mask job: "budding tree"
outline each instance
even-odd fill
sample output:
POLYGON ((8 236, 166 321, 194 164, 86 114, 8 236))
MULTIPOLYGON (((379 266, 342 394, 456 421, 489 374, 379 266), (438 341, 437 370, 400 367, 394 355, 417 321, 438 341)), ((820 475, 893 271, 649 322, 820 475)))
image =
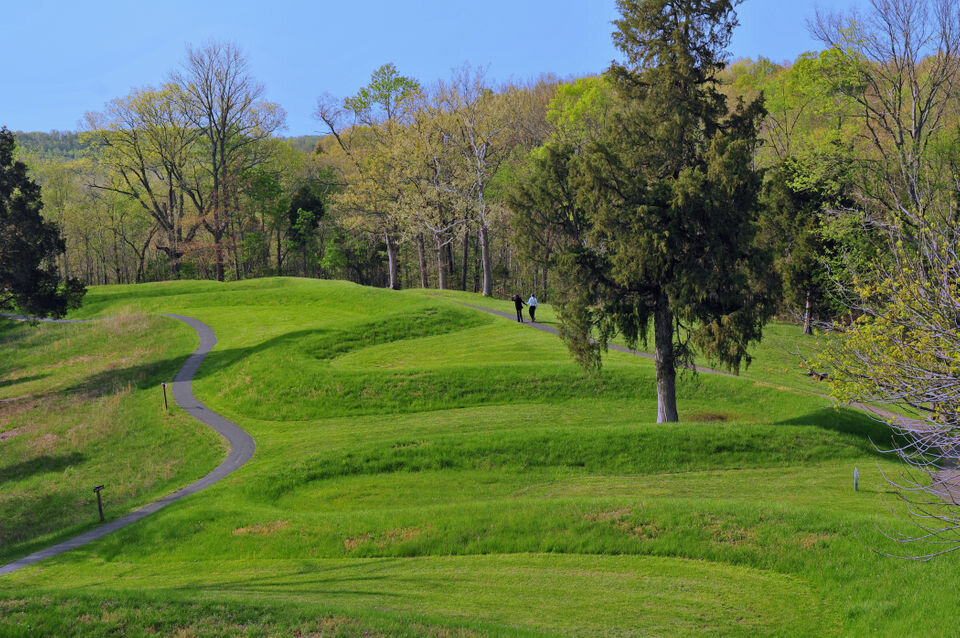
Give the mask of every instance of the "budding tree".
POLYGON ((201 216, 203 225, 214 240, 217 280, 224 281, 224 239, 238 213, 241 172, 263 163, 265 147, 261 143, 285 126, 285 112, 279 105, 263 100, 264 87, 250 76, 247 59, 235 45, 212 42, 200 48, 187 47, 187 60, 182 70, 172 74, 171 80, 177 86, 183 112, 205 142, 204 154, 207 159, 199 165, 210 182, 189 184, 188 193, 201 216))
POLYGON ((815 29, 826 43, 846 50, 849 67, 857 73, 859 90, 850 94, 861 107, 866 138, 871 142, 872 153, 864 157, 858 210, 851 212, 869 232, 884 239, 878 260, 848 265, 848 275, 836 284, 845 302, 859 318, 833 341, 820 358, 822 366, 830 365, 834 392, 839 399, 897 405, 911 415, 887 419, 899 437, 892 450, 906 463, 901 477, 888 477, 908 504, 907 511, 919 529, 917 534, 890 533, 891 540, 912 546, 906 554, 922 560, 960 548, 960 478, 955 468, 960 449, 960 256, 956 194, 960 188, 960 151, 946 123, 957 107, 956 84, 960 77, 960 2, 956 0, 871 0, 870 14, 846 21, 836 16, 820 16, 815 29))

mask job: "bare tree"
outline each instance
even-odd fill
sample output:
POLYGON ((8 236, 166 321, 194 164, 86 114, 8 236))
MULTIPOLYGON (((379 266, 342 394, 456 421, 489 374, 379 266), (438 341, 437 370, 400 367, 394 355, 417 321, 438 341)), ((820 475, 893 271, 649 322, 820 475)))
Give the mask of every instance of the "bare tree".
POLYGON ((458 185, 462 180, 463 165, 459 158, 457 145, 445 132, 452 116, 444 110, 441 95, 438 91, 431 98, 421 94, 412 105, 404 135, 399 136, 393 150, 396 164, 405 186, 404 205, 400 211, 409 233, 414 230, 420 237, 425 229, 432 236, 436 259, 438 288, 448 289, 448 276, 452 270, 450 245, 460 237, 465 237, 469 214, 468 207, 462 199, 458 185))
POLYGON ((490 243, 490 226, 497 209, 491 206, 486 195, 490 182, 512 147, 512 127, 516 114, 512 106, 513 91, 505 91, 498 95, 487 83, 483 71, 466 66, 454 73, 450 83, 440 83, 438 95, 445 109, 451 116, 443 133, 455 142, 462 165, 463 181, 461 187, 461 198, 472 203, 473 221, 477 228, 479 236, 483 277, 482 295, 491 296, 493 288, 492 259, 490 243))
POLYGON ((260 143, 285 126, 285 112, 279 105, 262 100, 265 88, 250 76, 246 58, 235 45, 212 42, 198 49, 188 47, 184 69, 172 74, 171 81, 179 87, 183 111, 205 140, 207 161, 202 166, 211 183, 190 185, 187 191, 203 218, 201 222, 214 240, 216 276, 219 281, 224 280, 224 255, 223 240, 231 225, 231 217, 237 214, 239 172, 257 165, 264 160, 260 143), (209 192, 209 200, 204 199, 205 192, 209 192))
POLYGON ((844 54, 846 64, 834 68, 837 89, 844 92, 859 104, 865 136, 876 156, 863 165, 876 175, 864 193, 866 200, 887 213, 906 213, 911 210, 921 214, 943 187, 941 166, 931 154, 931 144, 947 125, 946 116, 957 103, 956 87, 960 77, 960 0, 870 0, 870 10, 865 16, 854 13, 847 17, 819 12, 811 26, 813 34, 827 45, 844 54))
POLYGON ((183 252, 183 244, 192 240, 199 227, 199 221, 185 226, 185 194, 193 165, 192 148, 196 140, 196 132, 186 121, 176 99, 176 87, 168 86, 158 90, 149 87, 133 91, 129 96, 112 100, 103 113, 86 113, 87 137, 98 151, 100 165, 109 171, 90 182, 94 188, 124 195, 134 200, 153 218, 167 240, 157 248, 167 254, 172 272, 177 273, 183 252))

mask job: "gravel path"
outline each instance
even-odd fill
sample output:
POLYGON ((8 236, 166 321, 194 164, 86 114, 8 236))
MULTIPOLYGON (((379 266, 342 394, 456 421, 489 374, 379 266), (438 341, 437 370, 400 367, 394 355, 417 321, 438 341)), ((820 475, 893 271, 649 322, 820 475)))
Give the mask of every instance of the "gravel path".
MULTIPOLYGON (((209 326, 193 318, 174 314, 164 314, 186 323, 195 329, 201 340, 199 347, 185 362, 170 385, 174 399, 179 406, 192 416, 221 434, 230 445, 229 455, 216 469, 196 482, 136 511, 58 544, 38 551, 0 567, 0 575, 12 572, 47 558, 72 550, 140 520, 174 502, 214 484, 247 462, 255 452, 255 442, 250 435, 235 424, 209 409, 195 398, 192 392, 191 382, 201 363, 216 343, 216 336, 209 326)), ((25 317, 12 317, 21 320, 31 320, 25 317)), ((60 320, 64 322, 76 322, 69 320, 60 320)))

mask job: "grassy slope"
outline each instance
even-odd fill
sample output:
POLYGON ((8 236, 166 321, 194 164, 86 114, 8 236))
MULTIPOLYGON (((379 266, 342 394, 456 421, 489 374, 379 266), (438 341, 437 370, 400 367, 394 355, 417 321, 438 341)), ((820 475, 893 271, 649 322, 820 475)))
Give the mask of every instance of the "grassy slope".
MULTIPOLYGON (((949 594, 955 558, 922 565, 881 558, 863 544, 877 541, 872 528, 886 494, 867 435, 883 439, 883 430, 858 414, 835 410, 810 392, 778 392, 776 377, 683 379, 679 386, 681 415, 695 420, 672 426, 656 426, 651 362, 612 352, 599 379, 582 375, 557 339, 416 291, 392 293, 339 283, 283 279, 233 283, 187 282, 92 290, 84 314, 111 315, 125 309, 184 312, 211 324, 221 340, 194 385, 198 396, 251 431, 259 447, 253 460, 224 483, 88 547, 0 581, 0 593, 13 613, 0 616, 0 633, 82 627, 84 633, 180 628, 200 634, 300 631, 443 633, 449 625, 476 632, 724 634, 936 633, 953 600, 949 594), (126 613, 89 614, 90 591, 126 613), (849 487, 854 464, 863 475, 859 494, 849 487), (58 605, 36 605, 46 595, 58 605)), ((783 347, 760 350, 753 369, 780 375, 783 347)))
MULTIPOLYGON (((740 376, 781 389, 820 394, 826 394, 829 390, 821 383, 817 382, 806 374, 810 366, 803 367, 803 358, 818 351, 820 336, 802 336, 799 325, 782 322, 774 322, 764 326, 762 343, 754 346, 751 350, 754 362, 740 370, 740 376)), ((471 293, 450 290, 444 291, 417 291, 421 294, 514 314, 514 306, 512 301, 484 297, 471 293)), ((560 322, 552 305, 541 303, 537 311, 538 322, 556 327, 560 322)), ((637 345, 641 351, 652 353, 653 349, 651 325, 650 340, 646 347, 641 343, 637 345)), ((614 344, 626 346, 623 338, 614 338, 614 344)), ((710 361, 697 361, 698 365, 711 366, 710 361)), ((524 307, 524 321, 529 319, 528 310, 524 307)))
POLYGON ((172 319, 127 315, 104 322, 66 325, 44 324, 33 326, 0 319, 0 346, 4 355, 0 367, 0 507, 0 563, 74 535, 94 525, 98 520, 94 485, 106 484, 103 497, 108 520, 204 475, 219 461, 226 450, 219 437, 175 408, 167 414, 161 410, 160 381, 172 379, 183 360, 196 346, 197 338, 190 328, 172 319))

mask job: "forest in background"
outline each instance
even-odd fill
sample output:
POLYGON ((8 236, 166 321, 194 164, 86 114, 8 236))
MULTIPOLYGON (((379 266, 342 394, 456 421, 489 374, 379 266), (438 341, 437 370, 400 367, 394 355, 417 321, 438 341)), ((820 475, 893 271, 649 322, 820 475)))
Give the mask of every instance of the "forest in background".
MULTIPOLYGON (((511 202, 548 145, 560 143, 583 149, 600 139, 622 109, 608 75, 564 80, 545 76, 523 84, 494 85, 481 70, 466 66, 427 87, 388 64, 373 71, 369 84, 352 97, 321 96, 315 117, 324 135, 283 138, 284 109, 263 99, 264 88, 248 73, 244 54, 233 46, 214 44, 188 51, 185 68, 157 88, 148 86, 112 100, 100 113, 87 113, 83 132, 17 133, 19 153, 43 188, 44 215, 61 226, 68 247, 59 264, 62 273, 95 285, 196 277, 226 280, 273 275, 338 278, 372 286, 453 288, 503 296, 518 292, 552 298, 557 241, 546 210, 518 215, 511 202)), ((733 61, 714 78, 731 111, 762 95, 764 105, 753 162, 763 176, 763 209, 757 220, 757 249, 771 252, 782 295, 781 312, 832 319, 849 309, 831 289, 836 274, 874 258, 879 244, 857 211, 870 196, 862 188, 896 136, 871 129, 869 86, 863 85, 863 52, 840 40, 822 51, 807 53, 784 65, 764 59, 733 61)), ((937 104, 939 121, 923 133, 942 146, 956 129, 956 110, 937 104)), ((919 71, 933 64, 927 58, 913 61, 919 71)), ((552 211, 575 219, 576 212, 552 211)))
MULTIPOLYGON (((241 50, 218 42, 187 51, 187 61, 158 87, 145 86, 87 115, 83 132, 27 137, 20 152, 43 187, 43 213, 66 237, 66 251, 57 250, 60 274, 94 284, 201 278, 223 281, 275 275, 344 279, 370 286, 460 289, 496 296, 530 292, 557 307, 561 336, 583 367, 599 369, 607 342, 620 337, 632 348, 653 335, 659 422, 677 422, 674 375, 701 355, 737 373, 776 312, 802 317, 804 334, 817 322, 840 334, 812 362, 828 375, 837 399, 896 404, 918 418, 891 423, 909 444, 895 451, 927 473, 928 450, 948 455, 960 445, 957 377, 960 246, 960 0, 873 0, 866 15, 817 14, 811 28, 825 48, 780 65, 762 58, 725 62, 738 1, 621 0, 614 41, 625 57, 600 75, 564 80, 545 76, 522 84, 496 85, 469 64, 428 86, 385 63, 354 96, 320 96, 315 114, 322 137, 297 143, 279 137, 286 115, 249 73, 241 50)), ((937 484, 919 482, 908 489, 937 496, 937 484)), ((956 522, 949 511, 937 518, 953 531, 956 522)))

